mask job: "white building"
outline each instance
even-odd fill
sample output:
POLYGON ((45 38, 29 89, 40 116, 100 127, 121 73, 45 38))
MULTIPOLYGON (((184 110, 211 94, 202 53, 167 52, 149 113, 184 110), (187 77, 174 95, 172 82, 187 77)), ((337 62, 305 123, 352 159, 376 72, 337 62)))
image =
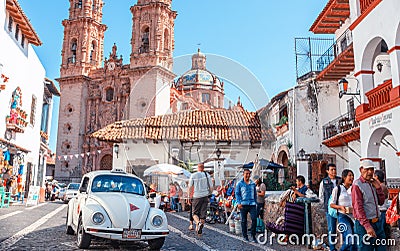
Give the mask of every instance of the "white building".
POLYGON ((32 26, 28 18, 24 13, 17 0, 0 0, 0 60, 2 77, 0 81, 1 88, 0 95, 0 143, 2 147, 4 156, 9 159, 8 163, 2 163, 2 170, 12 167, 14 175, 20 175, 27 191, 30 185, 42 185, 45 173, 45 165, 43 160, 46 156, 48 146, 47 142, 50 129, 51 99, 54 94, 60 95, 51 81, 45 78, 46 72, 32 46, 40 46, 42 43, 32 26), (42 118, 42 110, 46 112, 46 118, 42 118))
POLYGON ((313 24, 310 30, 316 33, 335 34, 336 42, 334 57, 323 71, 318 75, 317 80, 333 82, 345 78, 349 84, 349 90, 341 89, 342 97, 340 104, 340 118, 324 127, 325 138, 324 144, 338 151, 348 159, 349 167, 356 171, 357 177, 359 158, 369 158, 376 162, 377 167, 386 171, 389 186, 398 184, 400 176, 399 149, 400 136, 398 129, 400 122, 398 118, 400 99, 399 83, 400 75, 399 69, 400 57, 400 2, 395 0, 352 0, 346 1, 330 0, 313 24), (332 125, 331 136, 329 128, 332 125))

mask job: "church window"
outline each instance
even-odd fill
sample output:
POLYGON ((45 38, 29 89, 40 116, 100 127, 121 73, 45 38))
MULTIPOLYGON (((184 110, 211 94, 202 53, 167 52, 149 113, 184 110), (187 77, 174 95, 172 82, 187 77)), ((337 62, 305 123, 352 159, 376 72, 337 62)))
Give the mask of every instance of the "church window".
POLYGON ((74 109, 72 105, 70 104, 69 104, 65 107, 64 111, 67 116, 69 116, 73 113, 74 109))
POLYGON ((142 43, 139 49, 139 53, 144 53, 149 52, 149 27, 145 27, 145 29, 143 31, 142 37, 142 41, 141 41, 142 43))
POLYGON ((113 100, 114 90, 114 89, 110 87, 110 89, 109 87, 106 91, 106 101, 110 102, 111 101, 113 100))
POLYGON ((169 50, 169 33, 167 29, 165 29, 164 34, 164 50, 169 50))
POLYGON ((10 15, 8 23, 8 31, 11 32, 12 32, 13 23, 13 19, 10 15))
POLYGON ((95 62, 95 49, 96 47, 95 42, 92 42, 91 46, 90 57, 90 62, 95 62))
POLYGON ((15 38, 18 42, 19 36, 19 30, 20 32, 19 24, 16 25, 15 36, 15 38))
POLYGON ((82 8, 82 0, 78 0, 76 4, 75 2, 75 8, 82 8))
POLYGON ((37 103, 37 99, 33 94, 32 96, 31 108, 30 119, 30 124, 34 126, 35 122, 36 108, 37 103))
POLYGON ((72 129, 72 125, 69 123, 65 124, 64 123, 63 130, 64 128, 64 133, 68 134, 69 133, 70 133, 72 129))
POLYGON ((77 40, 75 39, 73 39, 71 43, 71 53, 72 55, 69 59, 68 57, 68 62, 71 63, 75 63, 76 61, 77 45, 77 40))
POLYGON ((23 49, 25 45, 25 36, 26 35, 22 34, 21 39, 21 45, 23 49))
POLYGON ((69 165, 68 161, 64 161, 62 167, 66 169, 68 169, 69 165))
POLYGON ((210 94, 208 93, 203 93, 202 96, 202 103, 210 104, 211 103, 210 94))
POLYGON ((188 103, 182 103, 182 108, 181 106, 182 110, 188 110, 188 103))

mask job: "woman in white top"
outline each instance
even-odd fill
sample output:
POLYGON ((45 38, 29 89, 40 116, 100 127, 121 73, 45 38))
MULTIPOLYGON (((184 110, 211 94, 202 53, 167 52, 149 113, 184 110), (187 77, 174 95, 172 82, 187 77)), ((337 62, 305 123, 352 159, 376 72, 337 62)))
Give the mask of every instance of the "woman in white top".
POLYGON ((354 174, 350 169, 345 169, 342 173, 341 183, 333 189, 332 194, 332 202, 329 206, 334 209, 338 210, 338 226, 337 228, 340 233, 342 233, 343 241, 340 251, 344 251, 346 250, 353 251, 357 251, 357 245, 354 238, 352 238, 354 231, 353 232, 354 224, 352 218, 352 209, 351 188, 354 178, 354 174))

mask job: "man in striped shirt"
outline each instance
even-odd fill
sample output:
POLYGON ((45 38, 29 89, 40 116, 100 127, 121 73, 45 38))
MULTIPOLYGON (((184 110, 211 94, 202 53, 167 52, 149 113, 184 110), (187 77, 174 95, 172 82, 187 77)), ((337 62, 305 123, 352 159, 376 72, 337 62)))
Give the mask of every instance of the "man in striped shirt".
POLYGON ((352 193, 353 215, 355 219, 354 232, 359 236, 358 245, 358 249, 364 251, 385 251, 387 246, 379 245, 385 237, 385 233, 380 220, 380 212, 378 206, 383 204, 385 200, 384 194, 379 182, 373 178, 374 170, 375 167, 372 161, 367 159, 361 161, 360 171, 361 175, 359 179, 355 180, 352 187, 352 193), (371 238, 366 238, 368 234, 371 238))

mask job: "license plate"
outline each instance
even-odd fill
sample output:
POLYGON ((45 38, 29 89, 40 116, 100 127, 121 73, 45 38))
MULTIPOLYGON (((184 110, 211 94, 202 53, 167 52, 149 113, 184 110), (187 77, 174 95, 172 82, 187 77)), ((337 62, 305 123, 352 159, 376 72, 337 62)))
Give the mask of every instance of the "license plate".
POLYGON ((123 229, 122 238, 125 239, 140 239, 141 237, 141 230, 139 229, 123 229))

